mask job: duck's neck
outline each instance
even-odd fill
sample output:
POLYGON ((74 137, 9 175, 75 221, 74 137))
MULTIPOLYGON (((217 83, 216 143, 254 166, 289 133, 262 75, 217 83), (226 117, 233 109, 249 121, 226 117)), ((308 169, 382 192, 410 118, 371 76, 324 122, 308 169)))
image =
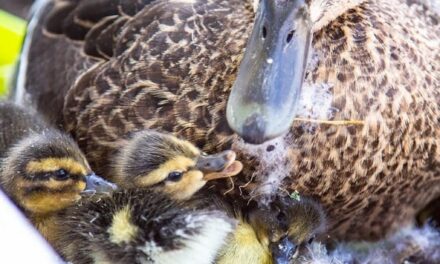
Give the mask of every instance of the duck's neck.
POLYGON ((310 12, 311 18, 313 25, 312 31, 314 32, 318 31, 323 28, 350 9, 354 8, 362 3, 368 0, 313 0, 310 7, 310 12))

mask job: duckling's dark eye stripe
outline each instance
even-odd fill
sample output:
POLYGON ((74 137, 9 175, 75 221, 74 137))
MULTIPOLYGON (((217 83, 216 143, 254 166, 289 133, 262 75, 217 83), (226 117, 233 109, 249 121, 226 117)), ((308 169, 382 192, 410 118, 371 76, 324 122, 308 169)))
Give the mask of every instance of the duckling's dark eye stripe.
POLYGON ((73 174, 87 174, 87 168, 81 164, 74 160, 70 158, 46 158, 39 160, 33 160, 26 164, 25 171, 29 174, 33 174, 44 173, 63 169, 73 174))
POLYGON ((25 197, 33 195, 36 193, 59 194, 71 192, 72 189, 72 185, 62 186, 64 187, 58 188, 52 188, 42 185, 38 186, 27 187, 23 188, 23 196, 25 197))
POLYGON ((161 181, 156 183, 149 186, 147 187, 149 188, 160 187, 165 185, 166 180, 165 179, 161 181))
MULTIPOLYGON (((55 176, 55 171, 50 171, 52 172, 46 172, 36 173, 29 175, 24 175, 26 179, 34 181, 36 180, 41 181, 48 181, 55 176)), ((74 174, 70 174, 68 178, 76 181, 84 179, 82 175, 74 174)))

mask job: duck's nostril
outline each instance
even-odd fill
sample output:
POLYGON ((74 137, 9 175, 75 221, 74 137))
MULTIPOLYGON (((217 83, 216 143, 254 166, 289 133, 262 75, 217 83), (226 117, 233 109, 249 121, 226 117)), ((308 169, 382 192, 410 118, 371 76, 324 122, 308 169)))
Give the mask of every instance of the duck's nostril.
POLYGON ((293 30, 289 32, 287 36, 286 41, 288 43, 290 43, 293 38, 294 34, 295 34, 295 30, 293 30))
POLYGON ((264 40, 267 36, 267 30, 265 26, 263 26, 262 29, 262 37, 264 40))

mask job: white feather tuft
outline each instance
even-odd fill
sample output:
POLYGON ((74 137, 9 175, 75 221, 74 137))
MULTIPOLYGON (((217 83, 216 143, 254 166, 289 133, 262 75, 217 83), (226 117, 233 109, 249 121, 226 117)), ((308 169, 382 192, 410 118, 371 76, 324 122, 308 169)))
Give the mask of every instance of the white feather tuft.
MULTIPOLYGON (((236 222, 233 222, 224 215, 217 212, 214 214, 204 214, 188 216, 185 218, 186 228, 194 226, 200 226, 198 230, 198 234, 188 234, 182 230, 177 230, 176 233, 180 238, 180 242, 184 245, 178 249, 165 251, 153 243, 148 243, 143 247, 139 249, 143 251, 153 259, 155 263, 169 264, 174 263, 189 264, 194 263, 209 264, 213 262, 219 251, 226 241, 227 236, 233 231, 236 222)), ((143 263, 152 263, 148 260, 139 260, 143 263)))
POLYGON ((308 247, 304 255, 297 259, 295 263, 316 264, 339 264, 348 263, 371 264, 411 263, 415 258, 417 263, 440 263, 440 231, 427 226, 423 228, 408 227, 401 230, 388 238, 378 242, 372 243, 363 242, 363 243, 339 243, 334 250, 327 250, 325 246, 319 243, 314 243, 308 247))
POLYGON ((273 197, 278 191, 283 179, 290 175, 291 169, 291 164, 288 160, 289 156, 288 148, 292 146, 292 143, 282 137, 280 137, 264 143, 260 145, 256 145, 246 144, 242 139, 234 143, 233 148, 246 155, 254 157, 258 160, 259 164, 253 173, 252 178, 256 181, 258 187, 251 193, 251 197, 264 204, 266 204, 271 201, 273 197))

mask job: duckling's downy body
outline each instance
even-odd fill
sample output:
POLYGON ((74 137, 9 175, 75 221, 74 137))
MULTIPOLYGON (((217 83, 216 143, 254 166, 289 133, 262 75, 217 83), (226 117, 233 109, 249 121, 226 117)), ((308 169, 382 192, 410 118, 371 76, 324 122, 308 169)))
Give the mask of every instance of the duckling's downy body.
POLYGON ((258 166, 258 157, 246 161, 243 177, 237 178, 232 197, 239 200, 242 193, 265 201, 281 189, 319 198, 328 212, 329 228, 333 237, 348 239, 376 239, 414 218, 415 212, 439 194, 440 129, 438 125, 440 114, 440 44, 440 29, 437 15, 415 1, 393 0, 361 0, 261 1, 251 42, 243 59, 249 67, 243 67, 237 75, 245 46, 253 27, 255 13, 251 2, 235 0, 151 1, 51 1, 34 15, 23 52, 16 96, 17 100, 27 100, 52 120, 61 123, 71 132, 97 168, 108 168, 112 151, 121 147, 127 132, 146 128, 172 132, 189 140, 207 152, 228 148, 238 140, 227 123, 246 140, 258 143, 286 132, 279 140, 285 148, 277 152, 286 155, 275 166, 287 165, 274 182, 274 166, 258 166), (362 120, 362 126, 309 125, 291 121, 297 115, 317 119, 344 120, 362 120), (275 113, 275 117, 261 116, 266 113, 275 113), (244 184, 252 180, 258 184, 244 184), (48 103, 54 93, 57 97, 48 103))
POLYGON ((268 210, 253 210, 243 215, 241 211, 232 212, 230 207, 220 197, 214 196, 208 197, 206 193, 196 195, 183 200, 176 200, 175 196, 157 190, 144 188, 124 189, 107 196, 94 196, 89 199, 84 199, 76 205, 64 212, 58 223, 60 231, 55 245, 67 261, 80 264, 91 263, 175 263, 264 264, 287 264, 300 255, 301 248, 324 230, 325 220, 322 208, 309 200, 291 202, 286 209, 287 215, 274 214, 268 210), (284 226, 279 222, 280 218, 285 218, 284 226))
POLYGON ((224 245, 227 235, 233 231, 234 223, 225 213, 217 210, 205 209, 194 210, 191 200, 179 201, 170 198, 167 194, 143 188, 117 191, 110 196, 95 197, 69 209, 61 225, 62 230, 58 246, 67 260, 77 264, 96 263, 116 263, 121 264, 130 263, 159 263, 163 264, 172 263, 212 263, 220 248, 224 245))
POLYGON ((31 113, 26 110, 11 103, 0 102, 0 187, 8 194, 30 219, 37 229, 51 242, 55 232, 53 222, 59 212, 72 205, 81 198, 80 194, 84 191, 111 191, 115 186, 94 175, 84 156, 72 138, 49 126, 37 115, 31 113))
POLYGON ((239 208, 229 208, 223 205, 224 211, 228 212, 229 216, 238 220, 237 226, 218 255, 216 263, 223 264, 250 264, 254 263, 265 264, 288 264, 302 254, 303 247, 307 245, 317 236, 322 235, 326 228, 326 219, 325 214, 321 206, 309 199, 303 197, 299 200, 290 199, 285 197, 279 201, 277 210, 258 208, 251 209, 246 212, 239 208))

